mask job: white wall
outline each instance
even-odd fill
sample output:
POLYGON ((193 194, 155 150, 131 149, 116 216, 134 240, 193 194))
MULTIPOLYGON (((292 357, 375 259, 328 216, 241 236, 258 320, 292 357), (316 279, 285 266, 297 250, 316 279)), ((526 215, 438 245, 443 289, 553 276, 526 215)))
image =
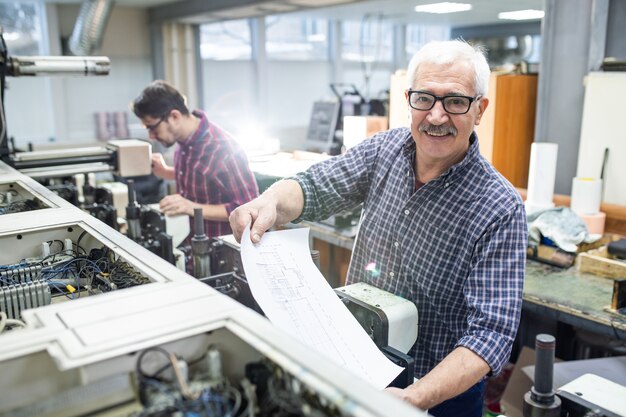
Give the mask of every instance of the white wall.
MULTIPOLYGON (((128 104, 152 79, 147 12, 143 9, 125 7, 114 5, 105 33, 102 46, 95 54, 107 56, 111 59, 111 75, 100 77, 67 77, 63 76, 8 79, 12 87, 6 93, 7 126, 10 135, 15 137, 17 146, 25 147, 28 142, 40 143, 52 141, 63 142, 94 142, 95 136, 94 113, 104 111, 128 111, 132 136, 145 138, 145 133, 134 116, 128 110, 128 104)), ((54 54, 58 54, 59 39, 66 38, 71 34, 79 8, 77 5, 48 6, 48 23, 51 46, 49 50, 54 54)))

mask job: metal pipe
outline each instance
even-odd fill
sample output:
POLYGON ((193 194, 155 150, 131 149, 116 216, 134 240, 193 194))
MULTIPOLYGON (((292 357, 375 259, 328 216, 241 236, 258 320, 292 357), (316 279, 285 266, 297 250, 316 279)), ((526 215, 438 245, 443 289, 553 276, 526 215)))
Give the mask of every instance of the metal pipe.
POLYGON ((102 56, 93 57, 85 56, 78 57, 56 56, 11 56, 8 61, 7 74, 14 77, 23 76, 52 75, 78 75, 85 76, 94 75, 98 76, 103 75, 108 75, 110 71, 110 61, 108 57, 102 56))
POLYGON ((112 0, 87 0, 82 3, 74 28, 68 42, 68 47, 72 54, 77 55, 88 55, 92 54, 94 50, 100 46, 104 33, 113 5, 112 0))

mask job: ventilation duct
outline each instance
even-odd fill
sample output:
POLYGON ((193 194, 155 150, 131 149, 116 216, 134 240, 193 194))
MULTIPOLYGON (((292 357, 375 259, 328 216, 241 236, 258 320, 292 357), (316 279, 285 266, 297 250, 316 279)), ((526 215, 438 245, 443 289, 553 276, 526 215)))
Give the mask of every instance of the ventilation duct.
POLYGON ((72 33, 69 39, 68 44, 69 51, 74 55, 83 56, 92 54, 96 48, 100 46, 106 26, 113 4, 112 0, 85 0, 82 4, 72 33))

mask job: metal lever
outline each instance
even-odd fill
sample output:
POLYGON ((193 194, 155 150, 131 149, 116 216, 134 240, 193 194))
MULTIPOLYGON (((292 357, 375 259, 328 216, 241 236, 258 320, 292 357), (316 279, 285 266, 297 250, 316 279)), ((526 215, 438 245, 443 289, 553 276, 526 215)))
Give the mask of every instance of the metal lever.
POLYGON ((553 389, 553 369, 555 353, 555 340, 554 336, 546 334, 538 334, 536 337, 535 350, 535 371, 534 384, 529 392, 524 395, 523 414, 524 417, 559 417, 561 410, 561 401, 553 389))

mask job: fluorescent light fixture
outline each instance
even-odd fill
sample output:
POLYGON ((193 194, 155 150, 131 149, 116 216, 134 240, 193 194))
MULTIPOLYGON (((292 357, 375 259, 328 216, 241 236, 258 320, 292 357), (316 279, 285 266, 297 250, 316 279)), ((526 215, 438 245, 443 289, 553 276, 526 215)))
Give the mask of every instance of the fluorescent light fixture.
POLYGON ((498 19, 509 20, 525 20, 540 19, 544 17, 544 11, 531 9, 522 10, 507 12, 502 12, 498 14, 498 19))
POLYGON ((429 4, 423 5, 419 5, 415 7, 415 11, 418 12, 432 13, 441 14, 458 12, 472 10, 472 4, 459 3, 447 2, 442 2, 440 3, 429 4))

